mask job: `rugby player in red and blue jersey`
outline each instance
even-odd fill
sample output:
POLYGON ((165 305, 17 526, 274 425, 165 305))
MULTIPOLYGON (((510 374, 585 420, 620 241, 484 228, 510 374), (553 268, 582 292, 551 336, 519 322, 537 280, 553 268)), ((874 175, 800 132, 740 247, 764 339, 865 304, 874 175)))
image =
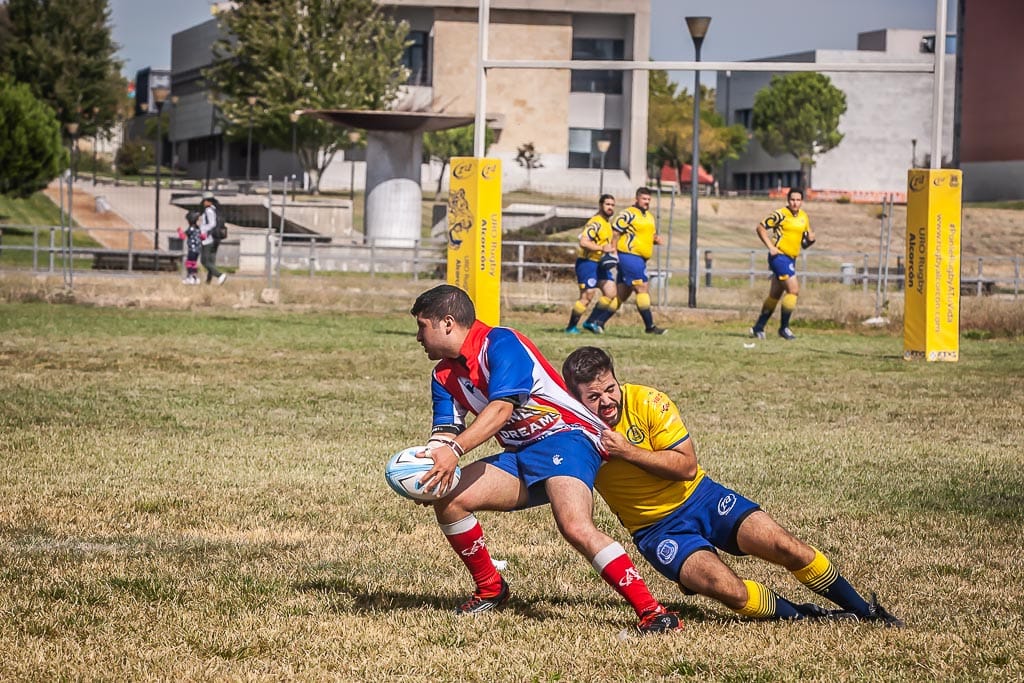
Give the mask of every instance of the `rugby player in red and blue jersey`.
POLYGON ((455 608, 458 614, 473 614, 493 609, 508 601, 510 588, 493 564, 480 525, 473 513, 478 510, 510 511, 548 503, 560 532, 575 549, 585 556, 602 578, 630 603, 639 617, 638 630, 643 633, 674 631, 682 628, 678 615, 665 609, 652 595, 622 546, 595 527, 592 517, 594 480, 602 461, 600 421, 567 391, 561 378, 530 340, 511 328, 490 327, 476 319, 474 305, 465 291, 451 285, 440 285, 419 295, 410 311, 418 325, 417 339, 430 359, 439 361, 432 375, 433 424, 428 449, 436 465, 420 479, 424 488, 448 490, 460 456, 494 437, 505 450, 464 466, 460 482, 451 494, 433 504, 442 532, 472 575, 476 586, 473 596, 455 608), (467 426, 466 419, 470 412, 476 417, 467 426))

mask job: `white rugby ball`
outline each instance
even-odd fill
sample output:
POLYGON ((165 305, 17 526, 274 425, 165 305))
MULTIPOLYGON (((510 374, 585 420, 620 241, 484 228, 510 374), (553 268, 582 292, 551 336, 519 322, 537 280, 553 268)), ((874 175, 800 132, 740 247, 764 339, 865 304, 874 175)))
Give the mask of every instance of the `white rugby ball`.
MULTIPOLYGON (((435 501, 447 494, 451 490, 439 491, 435 489, 427 490, 418 482, 426 472, 433 468, 435 462, 429 457, 417 457, 417 454, 425 450, 426 446, 414 446, 403 450, 392 456, 385 467, 385 476, 388 484, 396 492, 404 497, 420 501, 435 501)), ((461 469, 456 466, 451 486, 452 490, 460 483, 461 469)))

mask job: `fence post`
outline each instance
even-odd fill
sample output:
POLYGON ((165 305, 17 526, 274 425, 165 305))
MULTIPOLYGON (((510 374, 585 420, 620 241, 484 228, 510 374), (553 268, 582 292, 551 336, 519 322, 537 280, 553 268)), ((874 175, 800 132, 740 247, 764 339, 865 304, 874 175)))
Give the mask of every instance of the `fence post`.
POLYGON ((309 235, 309 254, 308 258, 309 268, 309 277, 312 278, 314 277, 316 261, 315 242, 315 235, 309 235))
POLYGON ((375 269, 376 247, 376 238, 370 238, 370 261, 369 265, 371 277, 375 277, 375 269))
POLYGON ((130 229, 128 237, 128 271, 130 274, 133 270, 134 247, 133 249, 135 229, 130 229))
POLYGON ((413 281, 416 282, 418 281, 418 268, 419 254, 421 242, 421 239, 416 239, 414 242, 412 266, 413 274, 413 281))
POLYGON ((869 265, 867 252, 863 254, 862 279, 862 283, 863 293, 867 294, 868 288, 868 269, 869 265))
POLYGON ((977 262, 977 274, 976 295, 980 297, 983 291, 983 258, 978 257, 977 262))
POLYGON ((705 286, 709 288, 712 287, 712 279, 713 259, 711 250, 706 250, 704 255, 705 269, 705 286))
POLYGON ((518 256, 517 283, 521 284, 523 280, 523 272, 524 250, 524 245, 520 243, 517 249, 518 256))
POLYGON ((754 288, 755 284, 755 251, 751 250, 750 252, 749 269, 749 286, 754 288))
POLYGON ((1020 270, 1020 256, 1014 256, 1014 297, 1016 298, 1019 292, 1020 270))

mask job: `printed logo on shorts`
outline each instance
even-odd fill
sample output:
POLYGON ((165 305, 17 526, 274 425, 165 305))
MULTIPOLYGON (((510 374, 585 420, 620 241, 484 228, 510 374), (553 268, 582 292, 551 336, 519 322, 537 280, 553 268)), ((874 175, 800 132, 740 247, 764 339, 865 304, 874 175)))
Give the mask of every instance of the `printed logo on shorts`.
POLYGON ((564 461, 563 457, 559 454, 555 454, 552 458, 552 460, 553 464, 557 466, 562 464, 563 460, 564 461))
POLYGON ((735 494, 730 493, 719 500, 717 507, 719 516, 726 516, 731 512, 737 501, 735 494))
POLYGON ((673 539, 665 539, 656 547, 656 554, 660 562, 666 565, 670 564, 678 552, 678 545, 673 539))

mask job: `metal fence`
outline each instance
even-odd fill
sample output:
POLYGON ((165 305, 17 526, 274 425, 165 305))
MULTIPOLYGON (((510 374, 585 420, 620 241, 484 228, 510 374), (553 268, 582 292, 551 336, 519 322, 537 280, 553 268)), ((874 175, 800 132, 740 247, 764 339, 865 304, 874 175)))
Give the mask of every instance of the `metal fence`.
MULTIPOLYGON (((217 262, 243 276, 266 278, 268 287, 284 272, 312 277, 319 273, 340 272, 408 274, 414 281, 421 276, 443 277, 446 261, 446 242, 442 239, 421 239, 406 247, 383 246, 372 241, 345 243, 326 241, 315 235, 282 234, 270 229, 235 229, 235 237, 221 244, 217 262)), ((91 270, 140 276, 183 269, 184 252, 178 239, 171 237, 171 250, 152 250, 151 231, 104 227, 105 233, 121 232, 126 248, 70 245, 65 229, 58 226, 0 226, 6 232, 31 233, 27 241, 0 243, 0 269, 20 269, 38 273, 71 273, 91 270)), ((803 282, 836 282, 868 291, 872 285, 903 288, 903 256, 885 259, 885 253, 849 252, 810 249, 799 256, 799 274, 803 282)), ((507 281, 572 281, 576 242, 505 240, 502 246, 503 278, 507 281)), ((698 249, 698 287, 756 287, 769 275, 763 249, 709 246, 698 249)), ((964 295, 1006 294, 1019 295, 1022 287, 1021 257, 962 255, 961 260, 961 290, 964 295)), ((667 303, 666 293, 669 281, 688 283, 689 269, 685 253, 671 257, 662 246, 651 260, 649 271, 657 303, 667 303)))

